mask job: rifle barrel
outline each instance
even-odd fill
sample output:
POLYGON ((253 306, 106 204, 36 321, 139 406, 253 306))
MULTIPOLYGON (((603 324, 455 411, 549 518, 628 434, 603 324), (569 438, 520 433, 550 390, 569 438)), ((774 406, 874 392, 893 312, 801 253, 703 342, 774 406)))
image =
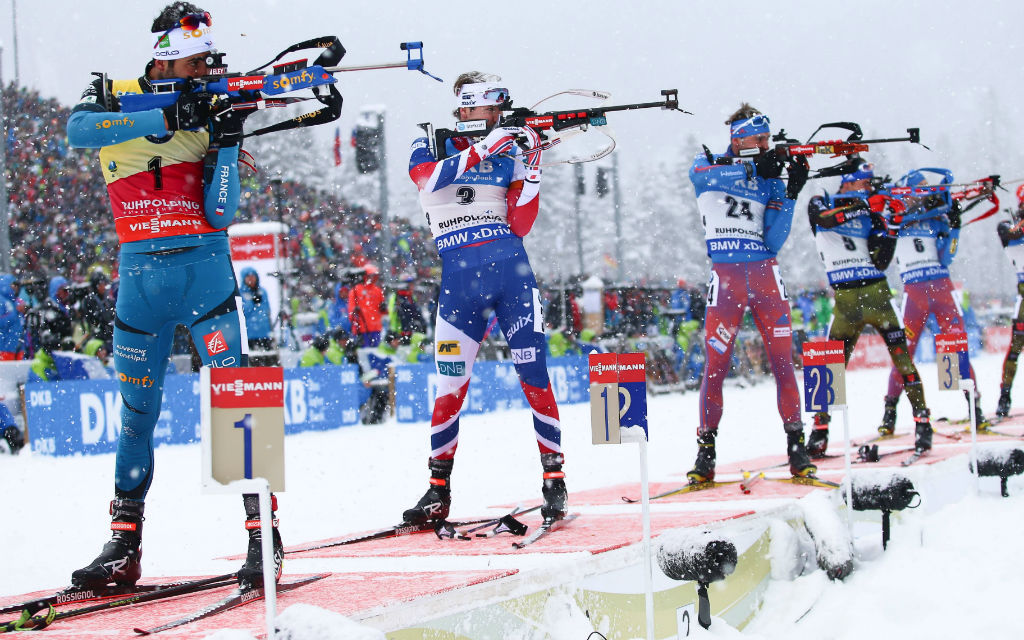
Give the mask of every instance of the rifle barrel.
POLYGON ((348 66, 344 67, 341 66, 329 67, 324 68, 325 72, 332 73, 358 71, 397 68, 406 68, 408 64, 404 61, 401 62, 376 64, 374 65, 348 66))
POLYGON ((592 111, 603 112, 622 111, 642 109, 658 107, 665 107, 670 106, 667 102, 663 100, 664 101, 631 104, 625 105, 618 105, 603 107, 596 107, 592 111))

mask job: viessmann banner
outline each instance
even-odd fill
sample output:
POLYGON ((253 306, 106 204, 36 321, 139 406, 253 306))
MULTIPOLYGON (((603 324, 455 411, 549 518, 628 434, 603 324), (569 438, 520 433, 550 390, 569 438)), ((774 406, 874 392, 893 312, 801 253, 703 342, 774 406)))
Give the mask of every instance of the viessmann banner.
MULTIPOLYGON (((57 456, 116 452, 122 402, 115 379, 26 384, 25 393, 29 438, 34 452, 57 456)), ((285 369, 285 434, 338 428, 359 424, 359 395, 362 388, 355 365, 285 369)), ((162 408, 154 434, 154 444, 185 444, 199 441, 199 375, 170 375, 166 378, 162 408)), ((512 362, 481 361, 474 365, 469 397, 463 410, 469 414, 528 407, 512 362)), ((396 417, 399 422, 430 421, 437 376, 433 363, 399 365, 396 369, 396 417)), ((557 402, 567 404, 589 401, 587 358, 573 356, 548 359, 549 376, 557 402)))
MULTIPOLYGON (((34 452, 58 456, 116 452, 122 402, 115 379, 26 384, 25 395, 29 438, 34 452)), ((354 364, 339 366, 285 370, 285 433, 332 429, 359 423, 358 392, 360 387, 358 369, 354 364)), ((200 407, 198 375, 168 375, 165 382, 162 408, 154 434, 155 445, 199 442, 200 407)), ((235 392, 246 393, 243 387, 235 392)))

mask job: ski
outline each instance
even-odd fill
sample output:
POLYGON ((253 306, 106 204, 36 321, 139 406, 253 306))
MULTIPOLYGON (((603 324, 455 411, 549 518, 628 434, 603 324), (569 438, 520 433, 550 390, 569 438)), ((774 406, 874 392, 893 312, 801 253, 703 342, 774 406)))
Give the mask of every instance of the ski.
POLYGON ((498 518, 491 519, 471 527, 467 528, 459 524, 455 524, 445 521, 439 521, 436 526, 435 531, 438 538, 445 539, 469 540, 475 538, 486 538, 493 537, 502 533, 510 533, 516 536, 524 536, 528 527, 515 517, 539 510, 544 505, 537 505, 527 509, 521 509, 517 507, 510 512, 498 518))
POLYGON ((856 458, 852 460, 852 464, 859 464, 879 462, 883 458, 893 455, 916 451, 915 447, 905 447, 897 449, 891 451, 879 452, 878 445, 863 445, 858 451, 856 458))
MULTIPOLYGON (((654 500, 674 495, 712 489, 728 485, 740 483, 740 480, 732 480, 728 481, 709 481, 696 483, 692 483, 651 496, 649 500, 654 500)), ((630 504, 642 502, 640 498, 633 498, 622 496, 621 499, 625 502, 630 504)))
POLYGON ((555 520, 551 520, 545 519, 543 523, 521 542, 513 542, 512 546, 517 549, 522 549, 532 544, 546 535, 561 528, 566 524, 576 519, 577 515, 573 514, 566 517, 555 520))
POLYGON ((80 587, 70 586, 49 596, 5 606, 0 609, 0 614, 12 613, 30 609, 34 612, 50 606, 60 606, 105 600, 142 593, 147 593, 194 582, 190 580, 174 581, 174 582, 131 585, 108 585, 104 587, 80 587))
POLYGON ((765 478, 763 471, 753 475, 748 472, 744 472, 744 479, 740 484, 741 491, 745 494, 749 494, 752 488, 756 483, 765 478))
POLYGON ((788 478, 766 478, 766 480, 777 482, 834 489, 842 486, 838 483, 822 479, 815 476, 793 476, 788 478))
MULTIPOLYGON (((148 629, 134 628, 135 633, 142 635, 148 635, 153 634, 211 617, 223 612, 264 598, 264 588, 260 586, 244 590, 236 589, 233 593, 210 605, 190 614, 170 622, 148 629)), ((282 593, 298 588, 327 577, 330 574, 320 574, 286 583, 277 584, 276 593, 282 593)))
POLYGON ((901 463, 902 466, 906 467, 911 465, 918 461, 919 459, 927 453, 927 451, 919 451, 915 450, 908 458, 904 459, 901 463))
POLYGON ((177 596, 230 585, 236 580, 236 573, 184 582, 152 591, 135 593, 126 597, 70 610, 56 611, 54 604, 42 604, 39 609, 47 608, 45 614, 33 615, 35 611, 25 608, 19 619, 5 623, 0 623, 0 633, 17 631, 42 629, 57 621, 130 605, 140 604, 177 596))
POLYGON ((296 548, 285 550, 286 554, 303 552, 348 545, 375 540, 387 539, 431 531, 435 531, 446 523, 454 527, 458 527, 489 522, 488 518, 475 520, 453 522, 432 520, 423 523, 415 524, 402 523, 376 532, 355 536, 341 540, 321 543, 316 543, 296 548))

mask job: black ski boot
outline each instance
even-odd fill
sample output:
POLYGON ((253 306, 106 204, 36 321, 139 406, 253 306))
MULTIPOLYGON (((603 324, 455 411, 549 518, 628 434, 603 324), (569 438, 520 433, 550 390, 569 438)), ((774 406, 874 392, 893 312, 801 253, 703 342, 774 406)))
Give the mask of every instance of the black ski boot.
POLYGON ((451 502, 450 477, 455 459, 440 459, 430 458, 428 466, 431 472, 430 486, 414 507, 403 512, 403 522, 409 524, 421 524, 434 520, 444 520, 448 516, 451 502))
POLYGON ((17 454, 24 447, 24 438, 22 432, 15 426, 10 426, 3 430, 3 439, 6 442, 11 454, 17 454))
POLYGON ((924 410, 920 412, 915 412, 914 421, 915 419, 915 452, 922 453, 932 448, 933 430, 930 424, 929 416, 930 414, 928 410, 924 410))
POLYGON ((1011 404, 1010 387, 1006 386, 1001 386, 1000 391, 1000 395, 996 412, 996 416, 999 418, 1004 418, 1008 417, 1011 409, 1011 404))
POLYGON ((85 588, 99 588, 112 584, 134 586, 141 576, 141 537, 143 518, 144 502, 130 499, 113 499, 110 504, 112 537, 103 547, 101 553, 89 565, 73 572, 71 581, 73 586, 85 588))
POLYGON ((806 449, 811 458, 819 458, 824 457, 828 446, 829 424, 831 419, 829 414, 823 412, 815 414, 814 419, 814 425, 812 429, 806 445, 806 449))
POLYGON ((797 422, 784 425, 787 437, 787 452, 791 474, 795 477, 805 477, 815 475, 817 468, 811 461, 805 447, 802 423, 797 422))
POLYGON ((697 440, 698 448, 697 457, 693 468, 687 473, 687 477, 690 484, 698 484, 713 481, 715 475, 716 455, 715 443, 716 433, 709 433, 704 435, 699 435, 697 440))
MULTIPOLYGON (((243 503, 246 515, 245 527, 249 535, 246 561, 237 573, 237 581, 242 590, 264 586, 262 555, 262 541, 261 518, 258 494, 243 494, 243 503)), ((280 580, 282 574, 284 550, 282 542, 278 529, 278 522, 276 518, 277 502, 276 497, 272 493, 271 498, 272 540, 275 582, 280 580)))
POLYGON ((885 406, 881 425, 878 428, 878 433, 884 436, 893 435, 895 431, 896 413, 896 408, 899 400, 899 396, 893 397, 887 395, 884 400, 885 406))
POLYGON ((543 470, 543 477, 542 494, 544 503, 541 509, 541 513, 545 521, 553 521, 563 519, 567 512, 567 493, 562 466, 565 457, 560 453, 540 454, 543 470))

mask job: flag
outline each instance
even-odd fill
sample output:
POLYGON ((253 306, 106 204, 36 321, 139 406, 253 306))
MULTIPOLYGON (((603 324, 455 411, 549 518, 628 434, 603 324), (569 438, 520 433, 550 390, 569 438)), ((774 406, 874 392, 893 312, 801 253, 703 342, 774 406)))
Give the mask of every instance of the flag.
POLYGON ((333 149, 334 155, 334 162, 335 166, 339 166, 342 164, 341 147, 340 132, 340 128, 336 127, 333 149))

